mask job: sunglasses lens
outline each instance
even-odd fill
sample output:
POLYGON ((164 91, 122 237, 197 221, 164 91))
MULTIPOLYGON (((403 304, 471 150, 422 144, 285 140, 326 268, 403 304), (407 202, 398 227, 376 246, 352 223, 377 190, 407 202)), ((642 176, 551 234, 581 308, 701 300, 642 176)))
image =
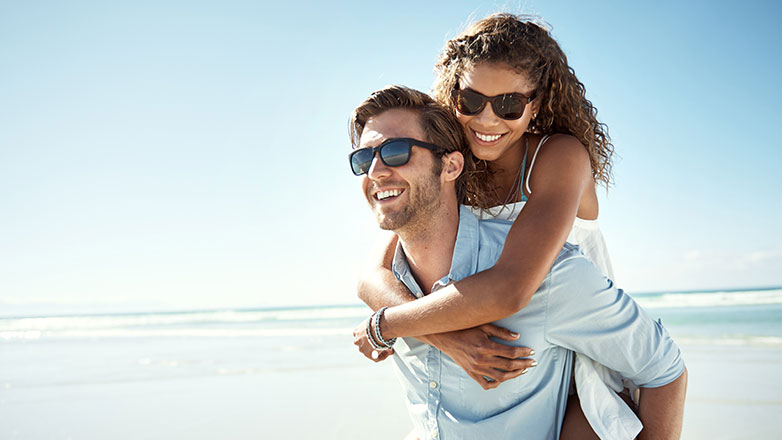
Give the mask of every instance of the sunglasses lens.
POLYGON ((385 144, 381 149, 380 154, 383 161, 387 166, 401 166, 407 163, 410 155, 411 147, 406 141, 393 141, 385 144))
POLYGON ((367 172, 371 166, 373 158, 373 150, 370 148, 363 148, 365 149, 356 150, 351 154, 350 159, 352 170, 355 175, 361 175, 367 172))
POLYGON ((522 116, 526 104, 524 99, 512 94, 505 94, 492 101, 493 109, 496 115, 503 119, 513 120, 518 119, 522 116))
POLYGON ((485 104, 484 98, 480 95, 470 90, 457 90, 454 96, 454 105, 459 112, 465 115, 474 115, 481 112, 485 104))

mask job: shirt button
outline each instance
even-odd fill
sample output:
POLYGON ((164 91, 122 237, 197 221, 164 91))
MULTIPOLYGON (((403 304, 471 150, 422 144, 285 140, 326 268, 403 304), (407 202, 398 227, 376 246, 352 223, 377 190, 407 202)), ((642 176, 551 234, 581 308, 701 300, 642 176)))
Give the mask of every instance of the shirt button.
POLYGON ((429 384, 430 388, 433 389, 437 388, 437 382, 433 381, 432 380, 429 384))
POLYGON ((432 429, 431 434, 432 438, 438 438, 439 434, 437 429, 435 428, 436 429, 432 429))

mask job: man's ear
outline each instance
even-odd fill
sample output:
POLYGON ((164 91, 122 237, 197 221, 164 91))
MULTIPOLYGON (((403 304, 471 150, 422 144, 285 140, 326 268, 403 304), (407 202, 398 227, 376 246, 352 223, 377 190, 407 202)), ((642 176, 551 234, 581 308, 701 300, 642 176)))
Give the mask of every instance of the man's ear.
POLYGON ((444 182, 455 181, 462 173, 464 166, 464 158, 461 152, 455 151, 446 154, 442 157, 443 165, 441 176, 444 182))

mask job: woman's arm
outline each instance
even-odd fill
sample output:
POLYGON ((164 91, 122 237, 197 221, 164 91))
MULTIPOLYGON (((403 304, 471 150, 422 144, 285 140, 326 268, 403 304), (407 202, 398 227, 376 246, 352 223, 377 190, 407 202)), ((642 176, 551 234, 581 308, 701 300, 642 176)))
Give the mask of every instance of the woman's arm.
MULTIPOLYGON (((437 348, 449 356, 471 377, 485 389, 495 388, 501 383, 525 373, 529 369, 537 364, 531 359, 523 359, 535 353, 528 348, 501 344, 489 338, 493 337, 510 341, 519 337, 506 329, 486 323, 475 328, 417 337, 423 342, 437 348)), ((397 281, 390 269, 397 241, 396 234, 389 234, 381 240, 381 246, 373 253, 372 264, 363 274, 358 286, 358 297, 374 310, 387 306, 402 304, 416 300, 412 294, 401 282, 397 281)), ((393 349, 376 352, 366 338, 366 320, 354 330, 354 343, 366 357, 376 362, 384 360, 393 353, 393 349)))
POLYGON ((467 328, 507 317, 526 306, 548 272, 572 228, 584 191, 594 185, 588 154, 580 143, 573 137, 560 135, 552 138, 540 152, 533 172, 534 192, 511 228, 501 255, 495 266, 414 301, 401 304, 386 310, 381 320, 383 338, 418 336, 467 328))

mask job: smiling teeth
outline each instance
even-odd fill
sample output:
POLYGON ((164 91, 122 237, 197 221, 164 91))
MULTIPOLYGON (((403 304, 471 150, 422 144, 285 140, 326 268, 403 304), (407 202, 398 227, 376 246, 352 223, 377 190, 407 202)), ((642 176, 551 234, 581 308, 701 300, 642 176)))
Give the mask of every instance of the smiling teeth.
POLYGON ((377 199, 379 200, 383 200, 387 198, 392 197, 398 196, 401 192, 400 190, 391 190, 381 191, 376 194, 377 199))
POLYGON ((475 133, 476 137, 481 140, 485 142, 492 142, 497 140, 502 136, 501 134, 497 135, 487 135, 476 132, 475 133))

